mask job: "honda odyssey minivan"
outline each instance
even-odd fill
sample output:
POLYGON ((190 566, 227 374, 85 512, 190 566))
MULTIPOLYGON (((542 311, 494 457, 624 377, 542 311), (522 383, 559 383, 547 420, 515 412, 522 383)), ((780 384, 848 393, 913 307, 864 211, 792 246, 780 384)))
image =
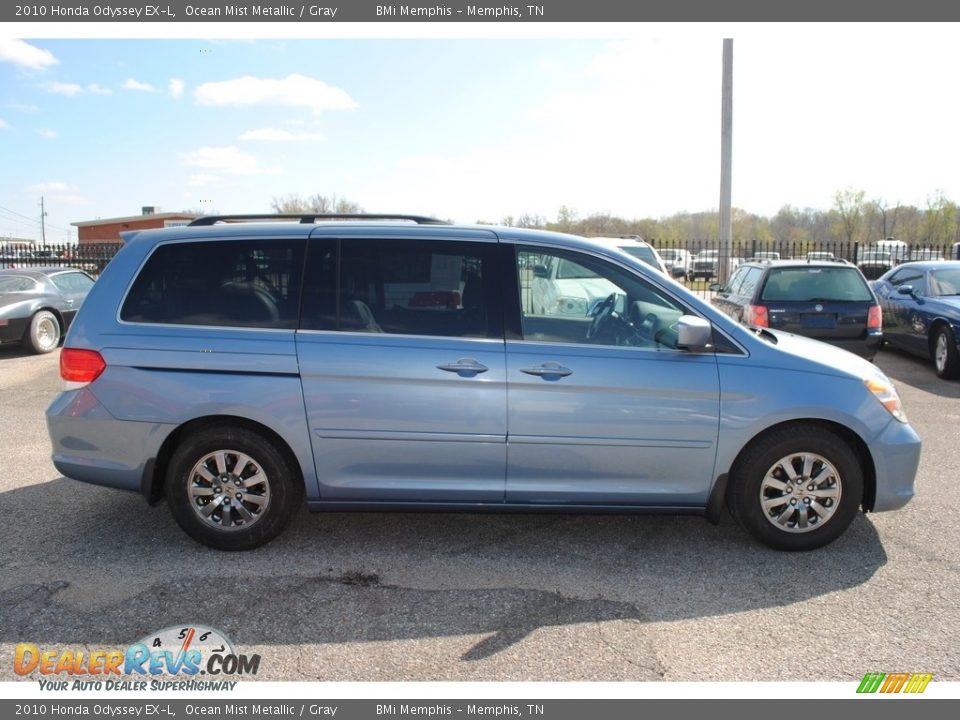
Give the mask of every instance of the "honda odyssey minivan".
POLYGON ((899 509, 911 499, 921 446, 890 380, 874 365, 841 349, 770 328, 748 329, 627 253, 580 237, 512 228, 459 226, 414 216, 303 216, 207 217, 182 227, 131 233, 86 299, 64 342, 60 371, 68 387, 47 410, 55 466, 68 478, 141 493, 151 504, 165 498, 176 521, 197 541, 226 551, 253 548, 275 538, 304 501, 310 510, 425 510, 700 514, 716 522, 724 503, 749 534, 773 548, 808 551, 838 538, 859 511, 899 509), (604 297, 580 314, 533 301, 534 269, 559 264, 581 268, 608 288, 604 297))

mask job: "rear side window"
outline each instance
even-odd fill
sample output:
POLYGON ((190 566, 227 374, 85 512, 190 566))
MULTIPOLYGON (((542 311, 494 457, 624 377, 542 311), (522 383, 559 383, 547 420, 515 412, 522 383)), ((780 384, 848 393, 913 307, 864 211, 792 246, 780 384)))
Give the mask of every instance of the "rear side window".
POLYGON ((60 291, 69 293, 80 292, 87 292, 93 287, 93 280, 81 273, 74 272, 51 276, 51 279, 60 291))
POLYGON ((761 298, 766 301, 795 302, 822 301, 845 301, 868 302, 873 301, 873 295, 859 271, 851 267, 801 267, 793 268, 771 269, 763 289, 761 298))
POLYGON ((307 263, 307 281, 304 294, 302 325, 304 329, 457 337, 502 337, 502 318, 496 300, 493 266, 496 248, 494 244, 452 241, 352 238, 339 240, 312 240, 307 263))
POLYGON ((121 319, 128 322, 213 326, 292 329, 296 328, 305 241, 259 239, 177 243, 158 246, 137 277, 121 309, 121 319))

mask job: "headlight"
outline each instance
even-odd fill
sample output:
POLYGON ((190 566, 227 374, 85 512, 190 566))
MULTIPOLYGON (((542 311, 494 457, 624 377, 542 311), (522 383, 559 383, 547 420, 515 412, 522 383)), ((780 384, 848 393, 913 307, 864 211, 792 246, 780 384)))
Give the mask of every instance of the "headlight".
POLYGON ((559 314, 585 316, 587 313, 587 304, 585 299, 565 296, 557 298, 555 312, 559 314))
POLYGON ((892 384, 887 381, 876 379, 868 379, 864 381, 867 388, 881 403, 891 414, 897 420, 906 424, 908 421, 902 406, 901 401, 897 393, 892 384))

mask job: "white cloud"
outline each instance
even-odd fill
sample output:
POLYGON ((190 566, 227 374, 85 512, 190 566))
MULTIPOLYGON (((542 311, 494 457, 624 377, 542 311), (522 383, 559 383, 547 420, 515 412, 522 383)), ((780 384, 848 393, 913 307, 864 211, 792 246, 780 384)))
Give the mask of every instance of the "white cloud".
POLYGON ((107 95, 111 95, 113 91, 98 84, 92 83, 87 86, 87 91, 92 94, 107 95))
POLYGON ((19 66, 35 70, 41 70, 59 63, 53 54, 46 50, 41 49, 20 40, 0 38, 0 61, 10 62, 19 66))
POLYGON ((218 184, 223 180, 218 176, 207 174, 191 174, 188 183, 190 187, 205 187, 218 184))
POLYGON ((300 132, 302 133, 292 133, 285 130, 267 127, 248 131, 239 136, 241 140, 253 140, 277 142, 302 141, 315 141, 320 140, 322 136, 318 133, 300 132))
POLYGON ((243 152, 233 145, 225 147, 203 147, 188 153, 181 153, 179 156, 182 163, 187 166, 222 172, 228 174, 243 175, 276 174, 280 172, 279 168, 272 167, 262 167, 254 156, 243 152))
POLYGON ((16 102, 12 102, 8 104, 10 108, 19 112, 28 113, 39 112, 39 107, 35 105, 23 103, 16 102))
POLYGON ((71 186, 66 183, 59 181, 51 181, 49 182, 39 183, 32 185, 27 188, 27 191, 33 193, 74 192, 78 189, 76 186, 71 186))
POLYGON ((168 85, 168 91, 171 97, 178 100, 183 94, 185 87, 184 81, 177 78, 170 78, 168 85))
POLYGON ((344 90, 331 86, 320 80, 297 74, 293 74, 283 79, 260 78, 252 76, 246 76, 227 81, 205 83, 194 89, 194 98, 198 104, 209 106, 235 106, 268 105, 309 108, 316 112, 327 110, 347 110, 356 108, 357 104, 344 90))
POLYGON ((155 88, 149 84, 140 82, 132 78, 128 78, 123 86, 124 89, 145 92, 154 92, 155 88))
POLYGON ((8 127, 8 123, 0 117, 0 129, 6 128, 8 127))
POLYGON ((58 138, 58 133, 54 130, 47 128, 42 128, 37 130, 37 132, 42 138, 51 140, 58 138))
POLYGON ((50 92, 63 95, 70 97, 83 93, 83 87, 74 83, 50 82, 44 87, 50 92))

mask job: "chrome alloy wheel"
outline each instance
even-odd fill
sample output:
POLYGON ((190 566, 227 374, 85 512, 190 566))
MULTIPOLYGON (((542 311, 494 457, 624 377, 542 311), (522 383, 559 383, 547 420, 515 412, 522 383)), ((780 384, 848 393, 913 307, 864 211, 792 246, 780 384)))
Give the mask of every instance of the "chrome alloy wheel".
POLYGON ((36 324, 34 331, 35 344, 41 351, 46 352, 50 351, 59 343, 60 335, 59 325, 54 317, 50 316, 43 316, 36 324))
POLYGON ((948 340, 946 332, 939 332, 936 339, 934 357, 935 365, 938 372, 943 373, 946 367, 948 360, 948 340))
POLYGON ((780 530, 793 533, 806 533, 821 527, 831 519, 839 505, 842 489, 842 480, 835 466, 822 456, 815 453, 799 453, 785 456, 771 466, 763 478, 760 489, 760 501, 764 515, 768 521, 780 530))
POLYGON ((246 454, 230 449, 211 452, 201 458, 190 471, 188 490, 193 510, 202 521, 220 530, 237 530, 250 527, 262 517, 270 502, 270 481, 261 466, 246 454))

